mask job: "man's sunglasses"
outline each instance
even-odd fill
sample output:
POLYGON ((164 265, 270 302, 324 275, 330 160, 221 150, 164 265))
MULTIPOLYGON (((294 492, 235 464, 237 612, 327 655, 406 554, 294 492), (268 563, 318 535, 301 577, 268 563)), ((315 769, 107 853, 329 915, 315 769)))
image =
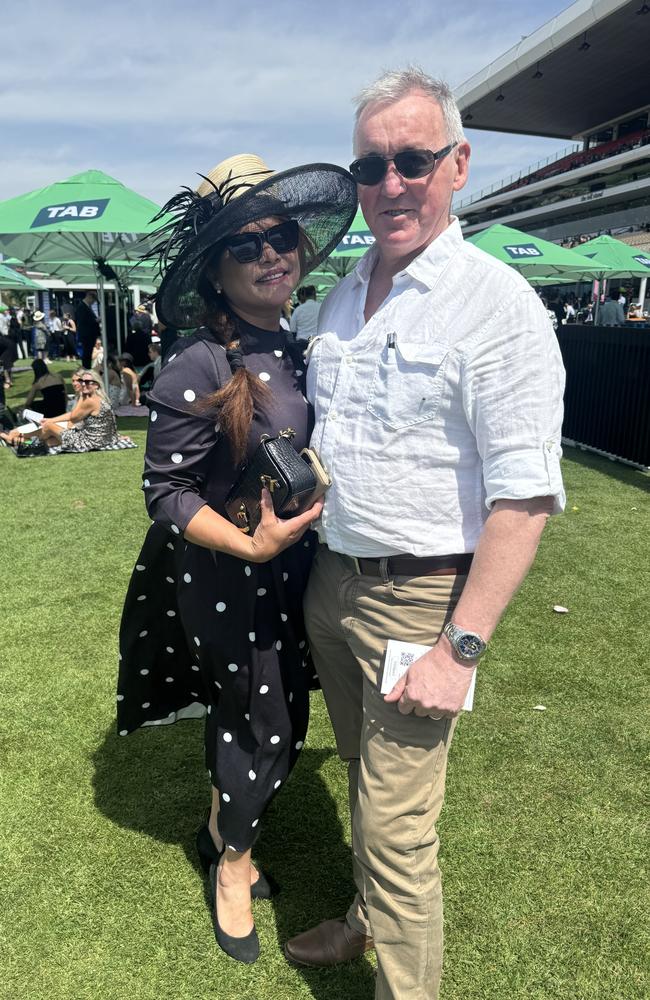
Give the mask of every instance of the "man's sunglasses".
POLYGON ((277 253, 286 253, 294 250, 298 247, 300 233, 299 226, 296 220, 288 220, 263 231, 242 233, 230 237, 225 241, 224 246, 239 263, 247 263, 257 260, 262 256, 264 244, 268 243, 277 253))
POLYGON ((436 152, 426 149, 408 149, 396 153, 391 157, 385 157, 377 153, 371 153, 356 160, 351 163, 349 169, 357 183, 367 186, 373 186, 381 182, 387 173, 389 163, 394 163, 396 169, 404 179, 415 179, 423 177, 431 173, 437 162, 449 154, 458 143, 452 143, 436 152))

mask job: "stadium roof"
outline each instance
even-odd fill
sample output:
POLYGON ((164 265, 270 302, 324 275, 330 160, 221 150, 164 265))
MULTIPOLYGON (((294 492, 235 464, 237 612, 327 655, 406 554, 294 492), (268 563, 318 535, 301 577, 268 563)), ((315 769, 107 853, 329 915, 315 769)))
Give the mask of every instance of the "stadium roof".
POLYGON ((460 86, 454 93, 468 128, 571 139, 580 137, 600 126, 648 106, 650 98, 650 2, 637 0, 579 0, 460 86))

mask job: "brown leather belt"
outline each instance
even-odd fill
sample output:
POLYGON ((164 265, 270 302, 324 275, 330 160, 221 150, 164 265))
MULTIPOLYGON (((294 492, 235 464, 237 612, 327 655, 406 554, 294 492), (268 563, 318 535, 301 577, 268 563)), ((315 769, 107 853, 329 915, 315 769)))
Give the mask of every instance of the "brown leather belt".
POLYGON ((455 575, 468 573, 473 559, 473 553, 458 554, 419 558, 411 555, 404 555, 376 558, 341 556, 354 572, 359 574, 380 577, 384 579, 400 576, 411 577, 441 575, 455 575))

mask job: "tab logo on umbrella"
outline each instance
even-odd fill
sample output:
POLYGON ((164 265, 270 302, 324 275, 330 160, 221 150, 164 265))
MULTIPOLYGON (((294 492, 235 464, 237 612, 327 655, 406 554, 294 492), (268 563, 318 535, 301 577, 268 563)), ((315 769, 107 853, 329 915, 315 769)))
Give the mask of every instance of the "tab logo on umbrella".
POLYGON ((375 243, 375 236, 365 230, 360 232, 348 232, 343 238, 337 247, 338 252, 347 248, 360 247, 364 246, 369 247, 375 243))
POLYGON ((534 243, 527 243, 525 244, 511 245, 504 245, 504 249, 512 259, 517 259, 535 257, 540 257, 544 255, 542 253, 534 243))
POLYGON ((643 255, 636 255, 633 259, 644 266, 650 269, 650 257, 643 255))
POLYGON ((35 228, 54 224, 65 221, 97 219, 103 215, 111 199, 98 199, 93 201, 82 201, 46 206, 39 211, 30 228, 35 228))

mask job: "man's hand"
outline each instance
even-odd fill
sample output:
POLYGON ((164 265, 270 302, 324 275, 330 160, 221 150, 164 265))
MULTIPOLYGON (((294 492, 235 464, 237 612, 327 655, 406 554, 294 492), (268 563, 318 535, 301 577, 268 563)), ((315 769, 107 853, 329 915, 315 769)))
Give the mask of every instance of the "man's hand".
POLYGON ((435 647, 416 660, 385 697, 385 701, 391 703, 397 702, 399 711, 403 714, 414 712, 416 716, 438 719, 444 716, 453 717, 461 711, 473 674, 473 666, 460 664, 455 657, 447 639, 443 636, 435 647))
POLYGON ((324 503, 322 498, 316 501, 310 509, 303 513, 287 520, 279 519, 275 514, 270 493, 267 489, 263 489, 261 495, 261 520, 251 539, 251 552, 250 559, 255 562, 262 563, 269 560, 298 541, 315 521, 320 517, 324 503))

